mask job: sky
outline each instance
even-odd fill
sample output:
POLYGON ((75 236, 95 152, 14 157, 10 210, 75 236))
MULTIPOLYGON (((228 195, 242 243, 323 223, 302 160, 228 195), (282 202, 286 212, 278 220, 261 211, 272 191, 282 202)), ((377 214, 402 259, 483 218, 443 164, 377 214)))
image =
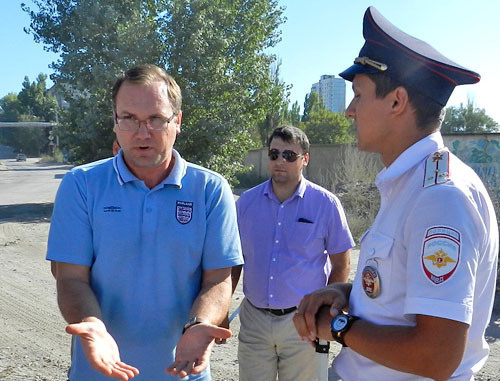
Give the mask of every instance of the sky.
MULTIPOLYGON (((281 62, 281 76, 284 82, 291 85, 290 102, 298 101, 302 110, 305 96, 310 91, 311 85, 319 80, 322 74, 337 75, 352 64, 363 44, 362 21, 366 8, 371 5, 377 8, 381 14, 403 31, 428 43, 451 60, 482 75, 479 84, 457 87, 449 101, 447 106, 457 106, 472 99, 476 107, 485 109, 487 114, 500 123, 500 98, 497 93, 500 88, 500 24, 499 20, 500 0, 350 0, 279 0, 280 5, 286 7, 284 14, 287 20, 281 27, 281 42, 270 50, 281 62)), ((51 74, 50 63, 60 58, 57 54, 45 51, 42 44, 35 43, 32 36, 25 33, 23 28, 29 26, 30 17, 21 10, 20 1, 2 0, 0 16, 0 48, 2 52, 0 63, 0 72, 4 73, 0 83, 0 98, 11 92, 18 93, 22 88, 22 83, 26 75, 33 82, 40 73, 51 74)), ((346 106, 352 98, 351 84, 347 83, 346 106)), ((31 0, 23 1, 32 7, 31 0)))

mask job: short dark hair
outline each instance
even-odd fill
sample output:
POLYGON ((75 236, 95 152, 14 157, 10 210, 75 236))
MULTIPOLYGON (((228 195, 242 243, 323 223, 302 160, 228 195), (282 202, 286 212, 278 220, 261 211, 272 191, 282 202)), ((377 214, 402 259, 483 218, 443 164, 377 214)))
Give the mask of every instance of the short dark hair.
POLYGON ((149 64, 143 64, 131 68, 121 74, 117 77, 113 86, 112 93, 113 108, 116 110, 116 98, 121 85, 125 82, 129 82, 140 85, 148 85, 156 81, 164 81, 167 85, 167 91, 169 100, 175 115, 181 111, 182 103, 182 97, 180 88, 172 76, 171 76, 163 69, 155 65, 149 64))
POLYGON ((268 140, 268 147, 270 147, 273 138, 277 137, 288 143, 300 145, 304 153, 309 153, 309 148, 310 144, 307 135, 300 129, 296 127, 288 125, 284 125, 277 128, 273 131, 268 140))
POLYGON ((400 86, 405 88, 408 94, 409 100, 414 110, 417 122, 417 126, 422 129, 425 129, 436 126, 440 126, 444 117, 444 108, 437 102, 404 84, 382 72, 383 73, 366 74, 375 84, 376 88, 375 92, 377 98, 382 98, 395 89, 400 86))

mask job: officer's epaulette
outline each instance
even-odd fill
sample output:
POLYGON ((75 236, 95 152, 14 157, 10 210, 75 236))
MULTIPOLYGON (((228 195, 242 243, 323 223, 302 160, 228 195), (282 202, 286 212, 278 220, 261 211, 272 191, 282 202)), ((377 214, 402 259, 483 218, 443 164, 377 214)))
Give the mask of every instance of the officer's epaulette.
POLYGON ((443 149, 433 153, 428 156, 425 163, 425 175, 423 183, 423 187, 426 188, 435 185, 444 183, 449 181, 449 150, 443 149))

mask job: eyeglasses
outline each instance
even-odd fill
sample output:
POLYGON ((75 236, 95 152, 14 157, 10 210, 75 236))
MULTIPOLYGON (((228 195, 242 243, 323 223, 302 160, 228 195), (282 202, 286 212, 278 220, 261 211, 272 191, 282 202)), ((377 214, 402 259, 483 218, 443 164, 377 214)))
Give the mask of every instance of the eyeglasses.
POLYGON ((162 130, 172 121, 176 114, 174 113, 168 118, 154 117, 143 120, 139 120, 131 116, 127 116, 123 118, 119 118, 115 113, 115 120, 117 125, 120 130, 125 131, 138 131, 140 127, 141 123, 145 122, 147 128, 151 130, 162 130))
POLYGON ((275 149, 270 149, 268 152, 268 156, 271 161, 274 161, 278 159, 280 155, 288 162, 294 162, 300 157, 302 157, 306 154, 298 154, 293 151, 289 150, 285 150, 281 152, 279 150, 275 149))

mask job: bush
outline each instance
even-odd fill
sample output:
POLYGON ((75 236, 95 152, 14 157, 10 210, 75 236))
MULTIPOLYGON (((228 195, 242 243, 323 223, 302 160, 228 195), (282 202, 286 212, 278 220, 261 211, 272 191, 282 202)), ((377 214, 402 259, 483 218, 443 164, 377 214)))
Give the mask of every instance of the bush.
POLYGON ((61 151, 56 148, 53 153, 52 155, 42 155, 40 161, 40 163, 62 163, 63 161, 63 155, 61 151))
POLYGON ((378 190, 374 184, 374 181, 377 174, 383 167, 378 155, 359 151, 355 145, 345 145, 341 154, 342 159, 335 163, 335 167, 327 170, 320 181, 320 185, 332 191, 340 200, 345 211, 350 229, 356 242, 358 242, 362 235, 371 225, 380 207, 380 199, 378 190))
POLYGON ((249 168, 246 172, 237 174, 236 177, 237 182, 237 186, 233 189, 233 193, 237 194, 237 195, 241 194, 244 190, 252 188, 259 184, 264 182, 264 181, 268 180, 268 177, 264 177, 259 175, 254 172, 252 172, 252 168, 249 168))

